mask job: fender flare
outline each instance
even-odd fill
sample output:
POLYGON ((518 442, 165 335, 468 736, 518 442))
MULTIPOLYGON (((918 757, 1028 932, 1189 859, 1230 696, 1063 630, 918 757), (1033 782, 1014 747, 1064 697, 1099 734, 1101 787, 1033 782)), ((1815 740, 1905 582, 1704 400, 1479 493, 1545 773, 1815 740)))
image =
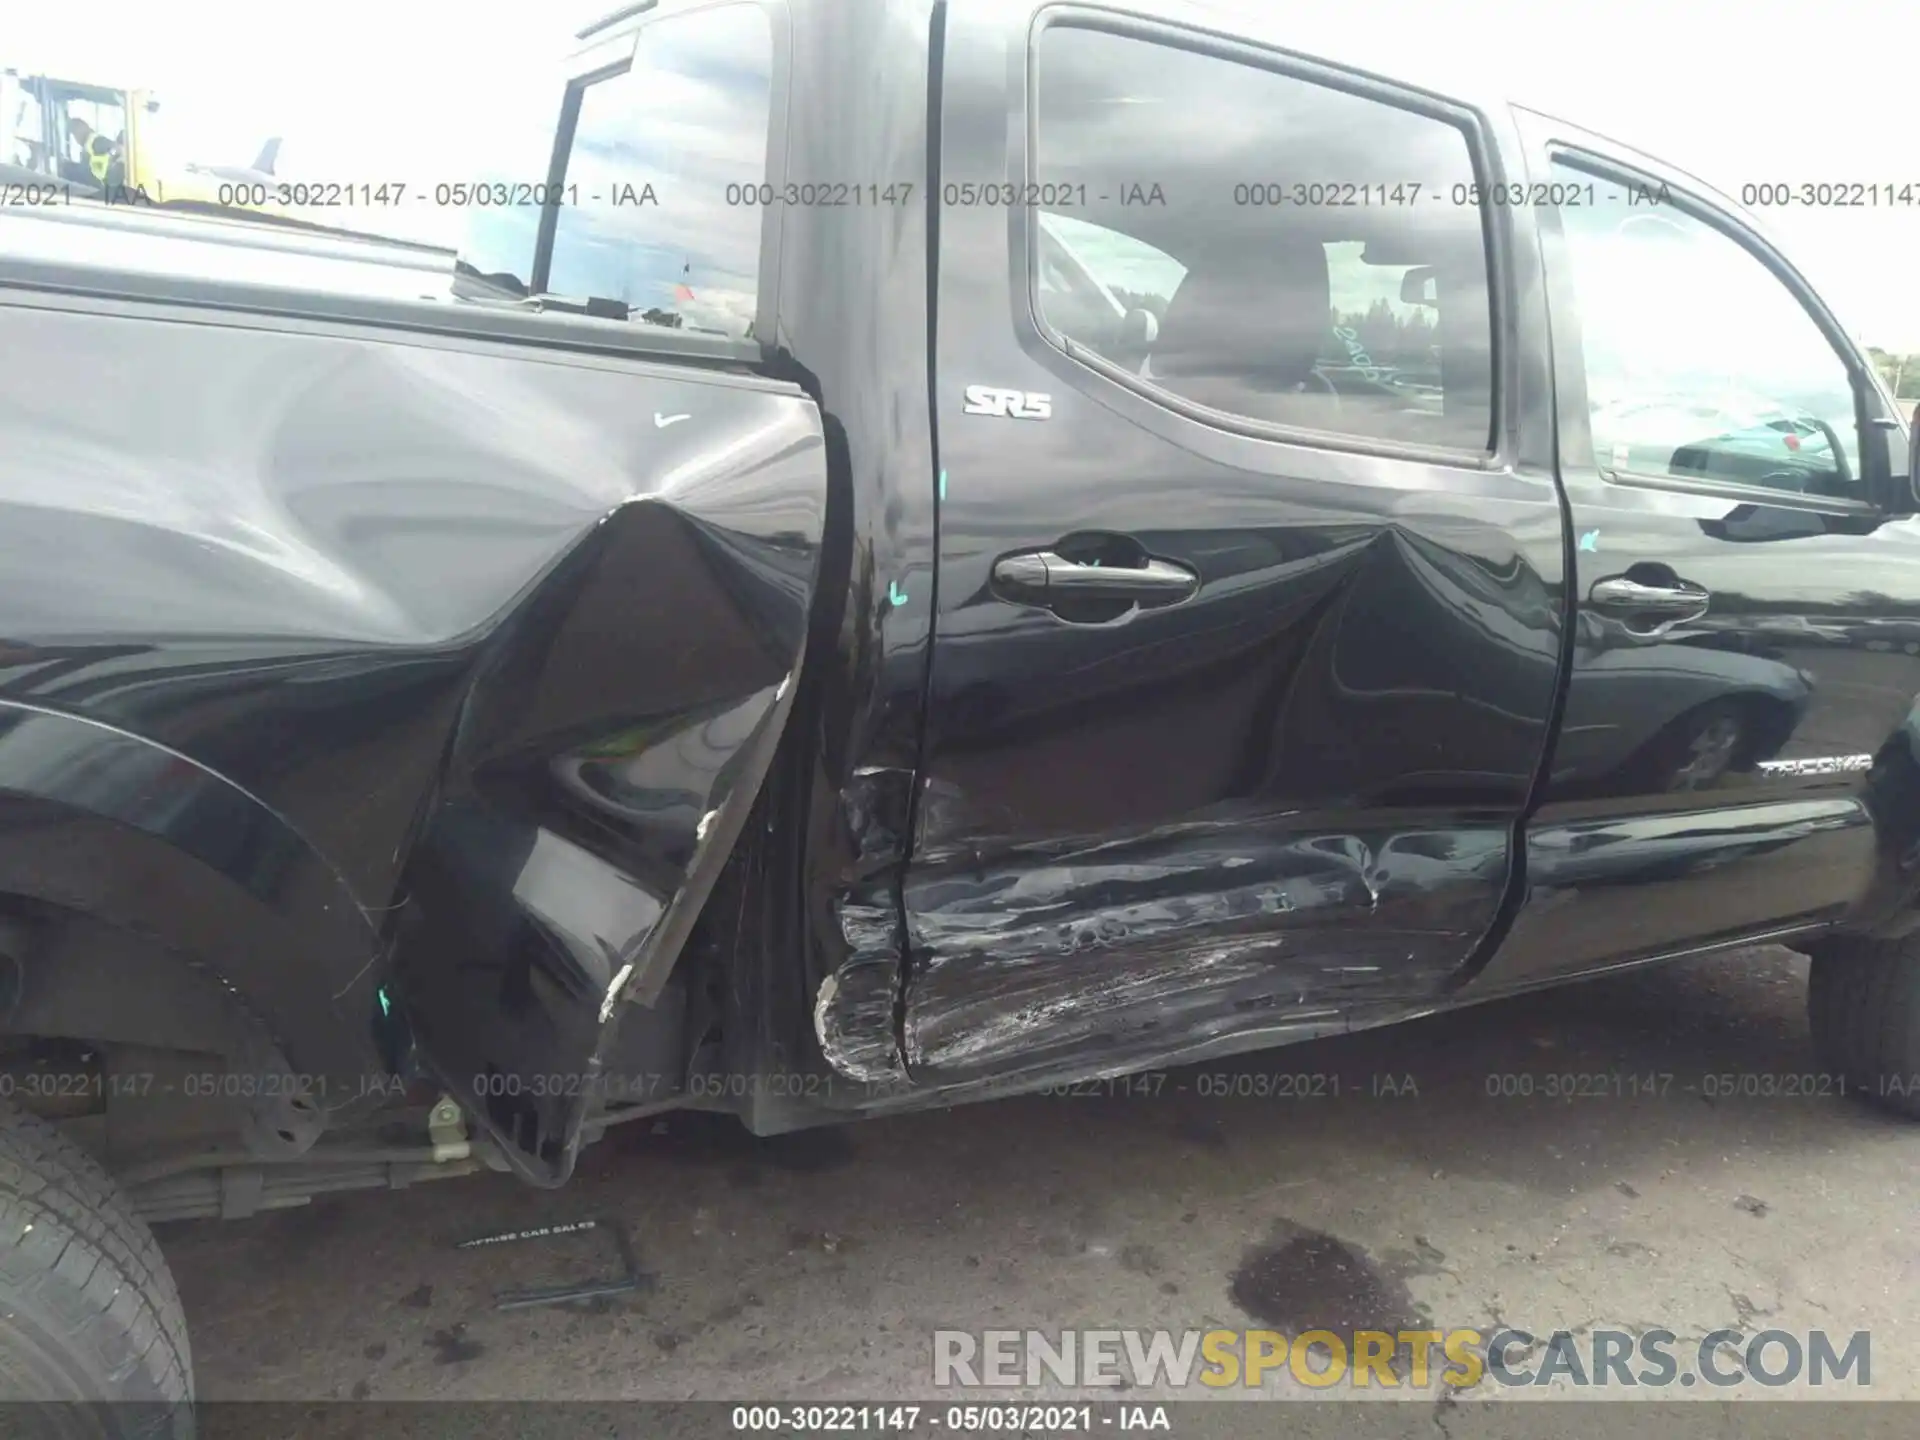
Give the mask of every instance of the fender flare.
POLYGON ((398 1048, 381 1004, 382 938, 338 872, 278 814, 242 788, 177 751, 96 721, 0 700, 0 893, 47 904, 150 938, 211 975, 277 1052, 294 1079, 329 1118, 372 1107, 382 1088, 367 1081, 394 1070, 398 1048))

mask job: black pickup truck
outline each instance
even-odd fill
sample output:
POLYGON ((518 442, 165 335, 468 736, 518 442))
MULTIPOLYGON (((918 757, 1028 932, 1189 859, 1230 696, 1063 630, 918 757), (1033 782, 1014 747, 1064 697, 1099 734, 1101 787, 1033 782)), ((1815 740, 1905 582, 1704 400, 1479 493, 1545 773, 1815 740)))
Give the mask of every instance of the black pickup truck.
MULTIPOLYGON (((0 211, 0 1288, 0 1386, 175 1405, 192 1395, 185 1322, 146 1221, 233 1215, 490 1167, 556 1186, 607 1127, 677 1107, 730 1110, 757 1134, 1027 1090, 1378 1025, 1644 962, 1782 939, 1811 953, 1811 1019, 1826 1063, 1854 1088, 1910 1111, 1920 1053, 1920 510, 1902 414, 1860 349, 1750 216, 1695 178, 1557 120, 1338 53, 1310 59, 1280 6, 1254 21, 1130 0, 660 0, 583 32, 544 175, 502 177, 457 254, 287 223, 47 201, 0 211)), ((102 1423, 184 1429, 179 1409, 101 1411, 102 1423)))

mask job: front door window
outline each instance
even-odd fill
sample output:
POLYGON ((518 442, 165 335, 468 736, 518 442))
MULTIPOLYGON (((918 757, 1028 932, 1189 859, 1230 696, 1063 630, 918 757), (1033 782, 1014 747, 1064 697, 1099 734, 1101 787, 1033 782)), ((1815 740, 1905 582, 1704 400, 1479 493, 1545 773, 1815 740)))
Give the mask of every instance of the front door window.
POLYGON ((1863 499, 1854 387, 1848 365, 1791 290, 1743 245, 1699 219, 1617 182, 1600 180, 1556 162, 1554 180, 1582 202, 1560 208, 1576 292, 1596 465, 1605 473, 1705 479, 1801 493, 1863 499))

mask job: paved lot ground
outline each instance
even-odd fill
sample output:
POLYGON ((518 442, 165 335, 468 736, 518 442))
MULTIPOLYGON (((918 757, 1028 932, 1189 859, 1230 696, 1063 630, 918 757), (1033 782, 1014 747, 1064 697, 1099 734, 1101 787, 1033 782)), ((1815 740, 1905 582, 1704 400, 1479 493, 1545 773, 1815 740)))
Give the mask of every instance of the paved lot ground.
POLYGON ((190 1312, 203 1398, 768 1399, 932 1397, 930 1332, 945 1327, 1519 1326, 1531 1330, 1665 1327, 1693 1340, 1716 1328, 1873 1331, 1872 1397, 1920 1397, 1912 1355, 1920 1249, 1913 1184, 1920 1130, 1839 1098, 1778 1093, 1815 1068, 1803 1021, 1805 961, 1777 948, 1637 973, 1358 1036, 1168 1074, 1155 1091, 1008 1101, 757 1142, 729 1121, 694 1116, 639 1123, 588 1153, 571 1188, 539 1193, 497 1175, 336 1199, 248 1222, 175 1225, 163 1233, 190 1312), (555 1281, 608 1263, 591 1235, 485 1253, 451 1248, 464 1235, 588 1216, 629 1223, 653 1284, 644 1294, 578 1311, 494 1312, 494 1289, 555 1281), (1218 1097, 1277 1073, 1339 1076, 1337 1098, 1218 1097), (1548 1098, 1553 1076, 1621 1076, 1583 1099, 1548 1098))

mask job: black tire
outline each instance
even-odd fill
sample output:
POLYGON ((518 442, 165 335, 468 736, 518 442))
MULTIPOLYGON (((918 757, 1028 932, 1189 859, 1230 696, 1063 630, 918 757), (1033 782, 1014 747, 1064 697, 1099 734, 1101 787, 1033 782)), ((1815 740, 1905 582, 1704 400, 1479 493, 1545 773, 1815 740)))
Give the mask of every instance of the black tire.
POLYGON ((1812 953, 1808 1000, 1809 1019, 1817 1052, 1826 1071, 1844 1076, 1849 1089, 1875 1104, 1913 1118, 1920 1118, 1920 954, 1912 941, 1880 941, 1851 937, 1836 937, 1822 942, 1812 953))
POLYGON ((185 1317, 173 1279, 149 1228, 124 1202, 113 1182, 91 1157, 46 1122, 0 1106, 0 1400, 58 1403, 8 1407, 10 1433, 57 1436, 150 1437, 185 1440, 193 1434, 191 1367, 185 1317))

